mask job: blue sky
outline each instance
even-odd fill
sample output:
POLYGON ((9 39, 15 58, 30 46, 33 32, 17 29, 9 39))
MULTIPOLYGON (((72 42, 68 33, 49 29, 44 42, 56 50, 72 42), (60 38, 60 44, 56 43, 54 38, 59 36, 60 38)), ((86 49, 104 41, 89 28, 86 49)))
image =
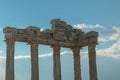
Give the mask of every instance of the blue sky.
MULTIPOLYGON (((6 49, 6 45, 4 41, 4 36, 3 31, 2 31, 5 26, 9 26, 19 28, 25 28, 28 26, 32 25, 37 26, 43 29, 51 28, 50 21, 50 20, 58 18, 65 21, 69 24, 73 26, 74 28, 78 28, 81 29, 86 32, 93 30, 98 31, 99 33, 99 44, 96 49, 97 55, 97 59, 98 79, 101 80, 119 80, 120 78, 120 21, 120 0, 19 0, 21 1, 15 0, 0 0, 0 80, 5 80, 5 63, 6 49)), ((15 49, 15 80, 30 80, 30 68, 31 70, 30 61, 30 46, 25 44, 25 43, 16 42, 15 49)), ((39 64, 40 80, 53 80, 53 65, 52 48, 49 46, 39 45, 39 64)), ((61 56, 62 76, 62 80, 72 80, 74 79, 73 72, 73 58, 71 50, 69 49, 62 48, 61 51, 61 56)), ((87 51, 87 47, 86 47, 81 50, 81 58, 82 76, 83 80, 89 80, 89 71, 88 62, 87 51)))

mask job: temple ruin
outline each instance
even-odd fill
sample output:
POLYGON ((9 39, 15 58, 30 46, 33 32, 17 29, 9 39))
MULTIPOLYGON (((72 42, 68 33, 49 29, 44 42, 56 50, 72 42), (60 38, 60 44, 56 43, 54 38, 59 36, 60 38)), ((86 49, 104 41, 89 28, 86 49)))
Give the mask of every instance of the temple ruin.
POLYGON ((73 53, 74 63, 74 80, 82 80, 81 72, 80 57, 80 51, 83 47, 88 46, 89 64, 89 68, 90 80, 97 80, 97 74, 96 57, 96 51, 95 49, 98 42, 98 32, 92 31, 85 33, 80 29, 76 29, 69 25, 65 22, 60 20, 61 19, 55 19, 50 22, 51 24, 51 29, 42 30, 41 31, 39 27, 31 26, 28 27, 24 29, 19 29, 12 27, 5 27, 4 29, 5 39, 7 47, 6 53, 7 51, 6 66, 6 80, 14 80, 14 46, 16 41, 20 42, 24 42, 29 44, 30 45, 31 53, 31 80, 39 80, 39 68, 38 63, 39 65, 38 58, 38 45, 41 44, 51 46, 53 49, 53 62, 54 62, 53 66, 54 80, 61 80, 61 70, 60 55, 60 51, 61 47, 69 48, 71 49, 73 53))

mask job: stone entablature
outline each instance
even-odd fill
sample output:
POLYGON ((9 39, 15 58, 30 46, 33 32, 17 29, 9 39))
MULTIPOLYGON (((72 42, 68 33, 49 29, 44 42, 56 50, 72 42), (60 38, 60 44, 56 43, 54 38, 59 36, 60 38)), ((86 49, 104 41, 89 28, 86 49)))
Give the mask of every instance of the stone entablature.
POLYGON ((86 46, 90 43, 93 42, 97 43, 98 32, 93 31, 87 32, 89 33, 85 33, 80 29, 75 29, 71 26, 66 23, 67 22, 62 21, 59 19, 55 19, 51 21, 52 27, 52 29, 46 29, 42 31, 41 31, 39 27, 31 26, 28 27, 24 29, 19 29, 11 27, 8 27, 4 28, 5 38, 8 39, 14 39, 16 41, 25 42, 29 43, 27 42, 35 42, 33 41, 37 42, 36 41, 40 44, 50 45, 53 40, 56 42, 57 42, 57 45, 59 42, 59 46, 64 47, 71 47, 77 44, 78 45, 82 46, 82 47, 86 46), (65 45, 63 45, 60 43, 65 43, 65 45))

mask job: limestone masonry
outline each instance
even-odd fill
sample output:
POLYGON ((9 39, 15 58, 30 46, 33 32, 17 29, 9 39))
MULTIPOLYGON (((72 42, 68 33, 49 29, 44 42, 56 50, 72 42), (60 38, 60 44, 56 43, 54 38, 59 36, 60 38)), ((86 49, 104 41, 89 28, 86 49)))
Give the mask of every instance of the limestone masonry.
POLYGON ((96 59, 96 53, 95 48, 98 42, 98 32, 94 31, 91 31, 87 33, 85 33, 80 29, 76 29, 74 28, 70 25, 65 22, 60 20, 61 19, 55 19, 50 22, 51 24, 51 29, 40 30, 40 28, 35 26, 30 26, 24 29, 19 29, 12 27, 8 27, 4 28, 5 39, 7 46, 7 52, 6 69, 6 80, 14 80, 14 45, 16 41, 28 43, 31 47, 31 69, 32 71, 31 76, 31 80, 39 80, 39 76, 38 55, 38 45, 41 44, 47 45, 52 47, 53 49, 53 54, 54 70, 53 68, 54 76, 54 80, 61 80, 61 72, 60 55, 60 48, 63 47, 69 48, 73 51, 74 61, 74 80, 82 80, 80 65, 80 49, 85 46, 88 46, 89 62, 89 68, 90 76, 90 80, 97 80, 97 76, 96 59))

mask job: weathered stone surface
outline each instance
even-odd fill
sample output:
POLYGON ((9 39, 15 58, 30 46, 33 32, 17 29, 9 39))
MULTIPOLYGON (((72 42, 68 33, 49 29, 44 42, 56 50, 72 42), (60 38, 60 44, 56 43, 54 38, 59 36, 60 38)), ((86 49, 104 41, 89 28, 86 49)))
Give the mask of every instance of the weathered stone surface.
POLYGON ((73 48, 72 48, 74 60, 74 80, 82 80, 81 70, 81 66, 80 62, 81 64, 80 59, 80 47, 75 47, 73 48))
POLYGON ((14 80, 14 47, 15 41, 12 39, 8 40, 6 40, 7 47, 7 51, 5 52, 7 52, 6 65, 6 80, 14 80))
POLYGON ((95 49, 96 45, 97 44, 93 43, 89 45, 88 48, 89 54, 88 52, 89 56, 89 71, 90 75, 89 73, 90 77, 90 80, 98 80, 97 75, 97 71, 96 58, 96 53, 95 49))
POLYGON ((7 27, 3 29, 4 33, 15 33, 17 31, 16 28, 7 26, 7 27))
POLYGON ((36 43, 32 43, 30 44, 31 48, 31 80, 39 80, 39 69, 38 56, 38 44, 36 43))
POLYGON ((45 29, 47 30, 44 30, 41 32, 40 33, 41 36, 40 37, 44 39, 52 39, 53 37, 53 31, 49 29, 45 29))
POLYGON ((52 26, 52 30, 55 31, 59 31, 72 30, 72 27, 65 22, 60 20, 61 19, 55 19, 51 21, 52 26))
POLYGON ((91 38, 98 37, 98 32, 94 31, 89 31, 91 32, 86 33, 84 37, 87 38, 91 38))
POLYGON ((53 70, 54 74, 54 80, 61 80, 61 69, 60 56, 60 48, 61 47, 52 45, 53 49, 53 53, 54 51, 53 56, 53 65, 54 63, 53 67, 54 66, 53 70))

